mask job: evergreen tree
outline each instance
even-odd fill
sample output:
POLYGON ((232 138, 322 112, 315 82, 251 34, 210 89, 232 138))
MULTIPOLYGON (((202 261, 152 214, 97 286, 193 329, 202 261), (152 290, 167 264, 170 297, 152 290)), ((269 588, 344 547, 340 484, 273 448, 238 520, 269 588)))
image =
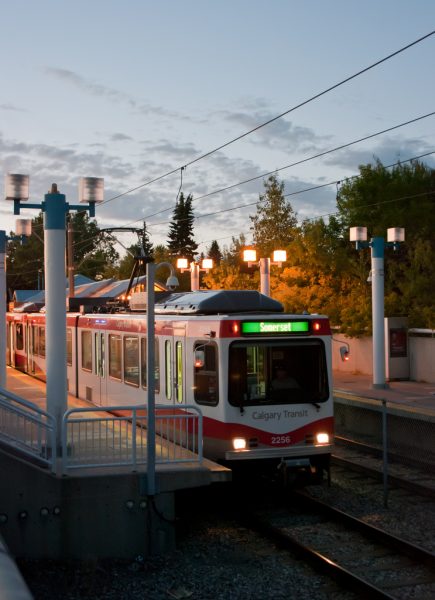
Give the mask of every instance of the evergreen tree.
POLYGON ((213 240, 210 246, 207 251, 207 257, 212 259, 213 260, 213 264, 217 266, 219 265, 221 261, 223 256, 218 243, 216 240, 213 240))
POLYGON ((147 230, 146 222, 144 220, 143 225, 143 229, 140 235, 140 251, 141 255, 146 257, 150 262, 154 261, 154 250, 153 245, 150 240, 148 231, 147 230))
POLYGON ((276 177, 272 174, 264 184, 265 193, 259 197, 256 216, 250 217, 252 222, 253 240, 258 253, 257 257, 270 257, 275 249, 285 249, 294 237, 297 231, 297 218, 290 203, 284 198, 284 182, 279 183, 276 177))
POLYGON ((194 218, 192 206, 192 195, 189 195, 185 198, 183 193, 181 193, 173 211, 173 215, 168 234, 168 249, 172 258, 183 257, 193 260, 196 251, 198 247, 193 238, 193 226, 194 218))
MULTIPOLYGON (((73 243, 74 264, 77 272, 92 278, 98 275, 105 277, 108 272, 112 272, 114 266, 119 257, 113 246, 113 240, 107 234, 101 233, 96 222, 89 217, 85 211, 70 213, 69 217, 72 221, 74 234, 73 243)), ((23 245, 17 241, 12 241, 8 243, 7 264, 7 270, 8 288, 11 292, 16 289, 37 289, 43 278, 44 262, 44 243, 43 212, 32 219, 32 234, 23 245)))

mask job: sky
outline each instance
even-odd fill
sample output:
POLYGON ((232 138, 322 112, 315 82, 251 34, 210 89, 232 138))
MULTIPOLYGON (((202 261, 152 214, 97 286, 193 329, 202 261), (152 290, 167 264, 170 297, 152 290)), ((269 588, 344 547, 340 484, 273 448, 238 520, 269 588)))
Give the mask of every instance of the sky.
MULTIPOLYGON (((435 151, 435 115, 314 159, 316 155, 435 111, 435 34, 380 65, 210 155, 196 159, 302 103, 435 29, 435 2, 431 0, 365 0, 266 0, 63 0, 0 0, 2 27, 0 41, 0 163, 2 173, 24 173, 30 176, 30 202, 41 202, 54 181, 70 203, 76 205, 80 176, 104 177, 106 201, 96 209, 99 227, 139 227, 145 219, 152 244, 166 243, 172 212, 179 190, 193 195, 194 237, 202 252, 216 239, 223 248, 242 232, 251 240, 249 215, 254 215, 266 174, 276 170, 299 220, 326 215, 336 210, 336 184, 300 194, 296 192, 358 174, 358 166, 380 159, 385 165, 435 151)), ((12 203, 0 202, 0 228, 9 231, 16 227, 12 203)), ((35 217, 38 211, 22 208, 21 218, 35 217)), ((124 245, 137 241, 130 234, 118 236, 124 245)), ((422 160, 435 168, 434 153, 422 160)))

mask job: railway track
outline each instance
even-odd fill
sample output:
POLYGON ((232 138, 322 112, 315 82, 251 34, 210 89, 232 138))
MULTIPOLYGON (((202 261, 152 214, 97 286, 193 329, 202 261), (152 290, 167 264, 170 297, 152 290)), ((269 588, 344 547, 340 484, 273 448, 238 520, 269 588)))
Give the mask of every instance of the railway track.
POLYGON ((248 514, 243 517, 244 525, 260 534, 284 549, 312 564, 314 568, 328 575, 342 586, 364 598, 404 600, 408 598, 431 599, 435 598, 435 555, 417 546, 384 531, 314 498, 303 492, 292 494, 291 506, 278 512, 276 508, 266 513, 262 511, 248 514))
MULTIPOLYGON (((404 457, 388 454, 387 479, 389 487, 400 488, 419 496, 435 499, 435 467, 432 465, 417 463, 404 457)), ((381 449, 341 437, 336 437, 336 447, 332 459, 332 465, 344 471, 354 471, 374 478, 379 481, 383 481, 383 461, 381 449)))

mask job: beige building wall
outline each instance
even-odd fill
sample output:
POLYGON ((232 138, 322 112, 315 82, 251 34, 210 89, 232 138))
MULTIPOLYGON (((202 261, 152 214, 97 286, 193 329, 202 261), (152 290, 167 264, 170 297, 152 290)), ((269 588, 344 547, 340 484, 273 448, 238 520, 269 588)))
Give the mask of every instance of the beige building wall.
MULTIPOLYGON (((362 374, 373 375, 372 361, 372 337, 357 338, 349 338, 342 335, 334 334, 332 346, 332 362, 333 370, 346 373, 362 374), (340 354, 340 347, 349 343, 350 356, 348 361, 342 362, 340 354)), ((426 330, 418 335, 413 333, 410 329, 408 341, 408 350, 410 365, 410 380, 432 383, 435 383, 435 331, 426 330)))

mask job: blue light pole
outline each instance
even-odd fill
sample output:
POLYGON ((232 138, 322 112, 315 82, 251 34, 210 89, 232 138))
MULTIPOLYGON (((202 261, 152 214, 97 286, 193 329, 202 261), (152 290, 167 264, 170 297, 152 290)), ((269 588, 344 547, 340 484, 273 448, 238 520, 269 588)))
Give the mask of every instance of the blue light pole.
POLYGON ((389 228, 387 231, 389 241, 385 242, 383 237, 374 237, 368 243, 367 238, 367 227, 352 227, 350 230, 350 241, 354 241, 357 250, 365 248, 371 248, 371 271, 372 293, 372 313, 373 347, 373 389, 384 389, 388 387, 385 378, 385 348, 384 325, 384 247, 393 247, 395 251, 405 238, 404 228, 389 228))
POLYGON ((42 203, 21 204, 29 198, 29 176, 14 174, 6 176, 6 199, 14 202, 14 214, 19 214, 23 206, 42 210, 44 214, 44 257, 46 284, 45 296, 46 318, 46 337, 47 411, 56 419, 56 447, 52 451, 57 453, 61 446, 60 440, 62 419, 67 409, 67 386, 66 343, 66 287, 65 283, 66 215, 70 210, 88 210, 91 217, 95 217, 95 203, 103 201, 103 178, 81 178, 79 185, 79 205, 71 205, 66 202, 65 195, 58 192, 57 185, 53 184, 49 193, 45 195, 42 203))
POLYGON ((6 275, 6 254, 7 242, 11 240, 19 240, 23 243, 25 236, 31 235, 31 220, 27 219, 20 219, 16 221, 16 236, 7 236, 5 231, 0 230, 0 387, 6 388, 7 383, 6 372, 6 337, 7 333, 6 328, 7 288, 6 275))

